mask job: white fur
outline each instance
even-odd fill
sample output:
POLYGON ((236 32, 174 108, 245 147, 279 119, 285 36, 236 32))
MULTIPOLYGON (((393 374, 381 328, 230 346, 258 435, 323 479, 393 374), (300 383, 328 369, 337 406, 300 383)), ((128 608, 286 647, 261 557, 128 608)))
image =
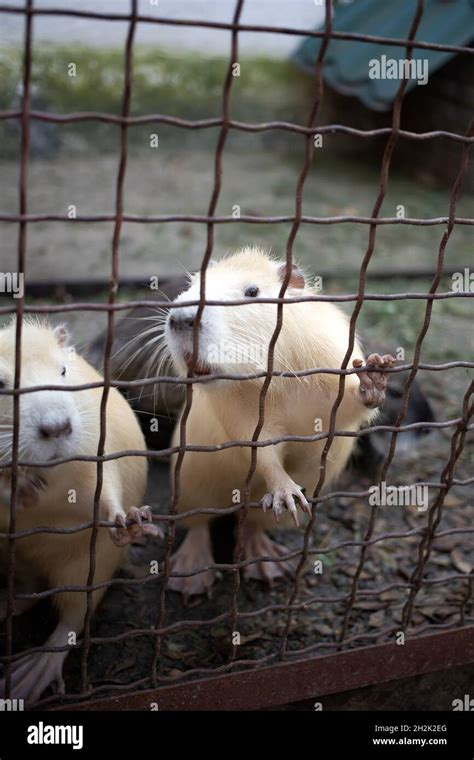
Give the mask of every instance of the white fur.
MULTIPOLYGON (((38 463, 78 454, 83 436, 83 421, 76 393, 65 391, 48 391, 40 390, 20 395, 20 420, 19 449, 24 460, 38 463), (48 438, 41 434, 42 429, 54 426, 62 427, 70 423, 71 433, 48 438)), ((25 331, 22 342, 21 388, 43 385, 65 385, 68 381, 68 374, 75 354, 62 342, 64 338, 59 330, 46 332, 39 322, 30 321, 25 331), (61 374, 65 367, 66 375, 61 374)), ((6 389, 14 387, 14 357, 15 323, 11 324, 0 332, 0 379, 5 385, 6 389)), ((1 395, 0 400, 0 422, 2 434, 0 441, 0 460, 10 460, 13 435, 13 396, 1 395)))
MULTIPOLYGON (((339 390, 338 374, 319 373, 298 377, 291 376, 297 372, 319 368, 339 369, 348 350, 349 336, 348 319, 340 309, 328 302, 308 301, 284 305, 282 327, 275 346, 273 370, 288 372, 290 377, 273 377, 266 397, 264 423, 259 436, 260 441, 289 436, 314 436, 315 432, 329 432, 331 412, 339 390)), ((219 448, 227 441, 251 440, 258 422, 262 378, 251 380, 223 380, 199 383, 194 386, 193 401, 186 423, 186 443, 216 447, 212 452, 187 451, 180 468, 180 491, 177 511, 200 507, 227 507, 243 496, 250 465, 250 451, 248 447, 219 448)), ((291 509, 295 507, 294 496, 302 502, 302 487, 310 497, 319 479, 322 452, 326 443, 325 439, 317 441, 284 442, 258 448, 255 472, 251 482, 250 497, 257 502, 271 493, 274 505, 284 497, 291 509)), ((199 338, 199 369, 206 363, 210 348, 224 338, 235 339, 250 348, 256 344, 267 348, 277 326, 277 304, 261 304, 249 298, 249 305, 204 307, 199 338)), ((248 286, 258 286, 260 297, 278 297, 281 289, 280 263, 255 248, 246 249, 215 264, 206 274, 206 300, 242 300, 248 286)), ((356 431, 375 414, 362 403, 357 375, 346 376, 344 395, 336 416, 336 430, 356 431)), ((209 526, 209 516, 199 515, 185 520, 191 532, 173 557, 173 569, 188 572, 190 560, 200 552, 200 565, 209 564, 208 541, 202 541, 209 526)), ((245 542, 244 553, 251 556, 256 546, 265 547, 264 554, 269 554, 268 541, 261 531, 275 526, 274 514, 258 509, 250 509, 245 524, 251 532, 245 542)), ((168 317, 165 334, 172 359, 178 372, 186 374, 185 352, 192 351, 193 329, 171 330, 168 317)), ((355 437, 338 435, 333 441, 326 464, 325 485, 332 484, 347 462, 355 437)), ((267 369, 267 355, 266 351, 255 364, 218 361, 210 367, 212 372, 233 375, 267 369)), ((199 593, 209 588, 211 580, 204 575, 173 579, 171 587, 186 594, 199 593)), ((290 298, 314 295, 315 291, 296 276, 285 295, 290 298)), ((177 303, 200 298, 198 276, 192 279, 190 289, 178 296, 177 303)), ((364 358, 356 339, 348 367, 354 358, 364 358)), ((171 445, 179 446, 181 429, 178 423, 171 445)), ((197 307, 182 307, 182 316, 194 314, 197 307)), ((292 524, 287 516, 282 520, 285 527, 292 524)), ((270 571, 279 574, 276 565, 270 571)))

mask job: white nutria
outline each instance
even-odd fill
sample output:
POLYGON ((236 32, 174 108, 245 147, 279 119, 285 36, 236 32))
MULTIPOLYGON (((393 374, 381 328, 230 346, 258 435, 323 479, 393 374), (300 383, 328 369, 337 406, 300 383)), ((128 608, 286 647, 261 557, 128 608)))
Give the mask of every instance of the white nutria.
MULTIPOLYGON (((60 458, 97 454, 100 424, 99 409, 103 388, 80 391, 37 391, 20 395, 19 461, 45 463, 60 458)), ((92 520, 97 468, 95 462, 73 461, 49 467, 20 468, 16 532, 38 527, 72 528, 92 520)), ((100 500, 100 520, 116 521, 112 530, 100 529, 97 535, 95 584, 110 580, 124 560, 125 545, 141 533, 156 533, 148 507, 133 507, 142 504, 147 480, 147 462, 143 456, 120 458, 104 463, 103 484, 100 500), (126 517, 132 522, 126 527, 126 517)), ((15 593, 30 593, 65 585, 86 585, 89 572, 91 529, 69 534, 42 533, 15 540, 15 593)), ((101 376, 68 345, 68 334, 63 326, 53 328, 38 321, 25 321, 22 330, 21 388, 42 385, 74 385, 101 381, 101 376)), ((68 651, 57 653, 34 653, 12 662, 12 697, 35 702, 53 681, 63 690, 62 669, 68 651)), ((106 415, 106 454, 128 449, 145 450, 145 445, 141 429, 129 405, 116 389, 110 389, 106 415)), ((58 615, 57 626, 45 644, 50 647, 65 646, 81 634, 86 606, 86 593, 62 592, 51 597, 58 615)), ((15 322, 0 330, 0 388, 13 388, 15 365, 15 322)), ((1 394, 0 399, 0 463, 11 461, 13 422, 13 396, 1 394)), ((11 476, 9 471, 0 469, 0 532, 9 532, 11 476)), ((5 577, 8 543, 0 538, 0 571, 5 577)), ((14 615, 20 614, 34 604, 34 600, 18 599, 14 601, 14 615)), ((0 590, 0 620, 5 619, 7 607, 6 590, 0 590)), ((96 608, 105 590, 100 588, 92 595, 92 608, 96 608)), ((5 694, 5 681, 0 680, 0 698, 5 694)))
MULTIPOLYGON (((200 325, 196 375, 257 373, 267 368, 268 345, 276 327, 277 304, 258 303, 258 297, 278 297, 287 266, 255 248, 246 248, 215 263, 206 273, 206 300, 249 300, 250 305, 228 306, 205 306, 200 325)), ((251 485, 251 500, 262 500, 262 510, 253 508, 248 511, 244 536, 244 559, 260 556, 281 557, 284 548, 272 541, 264 531, 274 525, 271 512, 265 510, 272 505, 274 517, 287 527, 290 517, 297 524, 297 506, 308 512, 309 506, 304 493, 311 495, 319 478, 321 454, 326 440, 314 442, 285 442, 258 448, 256 469, 251 485)), ((294 372, 314 368, 340 368, 348 346, 349 328, 347 316, 332 303, 315 301, 284 305, 283 324, 275 349, 273 366, 276 371, 294 372)), ((194 384, 193 400, 186 428, 186 444, 217 445, 234 440, 251 440, 259 415, 259 401, 263 379, 249 380, 218 380, 194 384)), ((273 378, 266 399, 264 425, 259 438, 264 440, 291 435, 309 436, 328 431, 330 413, 338 392, 339 378, 338 374, 313 374, 305 377, 273 378)), ((244 487, 250 464, 250 447, 233 447, 211 453, 187 451, 182 462, 178 512, 194 508, 231 506, 236 490, 243 499, 244 487)), ((393 357, 374 354, 367 361, 381 371, 346 375, 344 396, 337 413, 336 429, 356 431, 375 416, 374 408, 382 403, 387 380, 383 370, 394 365, 393 357)), ((188 533, 172 559, 173 572, 188 573, 213 563, 208 515, 187 518, 188 533)), ((193 350, 193 329, 196 305, 170 309, 165 325, 164 338, 174 365, 180 375, 187 374, 193 350)), ((335 437, 328 455, 325 484, 329 485, 346 465, 355 437, 335 437)), ((214 579, 214 571, 208 570, 196 575, 170 578, 169 588, 182 592, 186 596, 210 590, 214 579)), ((244 567, 244 576, 270 581, 292 568, 288 563, 266 561, 252 563, 244 567)), ((299 269, 294 266, 286 293, 287 298, 309 296, 316 293, 299 269)), ((198 273, 191 279, 190 287, 173 302, 199 300, 200 278, 198 273)), ((348 366, 361 366, 366 362, 357 340, 348 366)), ((171 445, 179 445, 179 422, 171 445)))

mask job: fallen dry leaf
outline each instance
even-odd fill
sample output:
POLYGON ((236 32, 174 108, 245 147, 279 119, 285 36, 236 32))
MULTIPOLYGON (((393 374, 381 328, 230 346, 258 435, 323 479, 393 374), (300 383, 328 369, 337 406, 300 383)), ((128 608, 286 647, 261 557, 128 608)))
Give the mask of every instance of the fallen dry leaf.
POLYGON ((385 610, 380 610, 370 615, 368 623, 369 627, 374 628, 379 628, 383 626, 385 619, 385 610))
POLYGON ((460 572, 465 574, 469 574, 472 570, 472 564, 464 558, 462 552, 458 549, 454 549, 450 554, 453 566, 460 572))

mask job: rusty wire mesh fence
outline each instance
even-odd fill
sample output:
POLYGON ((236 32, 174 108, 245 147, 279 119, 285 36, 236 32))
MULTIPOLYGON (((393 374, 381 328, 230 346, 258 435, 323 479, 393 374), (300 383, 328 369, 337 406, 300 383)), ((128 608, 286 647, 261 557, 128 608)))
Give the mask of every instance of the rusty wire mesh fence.
MULTIPOLYGON (((472 292, 457 293, 440 291, 447 247, 456 225, 474 225, 474 218, 456 217, 456 204, 468 167, 469 149, 474 140, 474 121, 463 135, 443 131, 416 133, 400 129, 402 104, 408 80, 401 80, 394 104, 392 127, 365 131, 338 124, 318 125, 323 89, 325 54, 331 38, 358 40, 365 43, 380 42, 389 47, 404 46, 409 61, 415 48, 474 55, 474 49, 425 42, 416 38, 424 8, 423 0, 414 1, 414 14, 408 37, 403 40, 332 31, 331 0, 327 0, 324 31, 245 25, 240 21, 245 0, 237 0, 231 24, 140 15, 136 0, 131 0, 129 14, 102 13, 58 8, 35 8, 33 0, 27 0, 24 9, 0 4, 0 14, 22 14, 25 23, 22 109, 0 112, 0 119, 21 121, 21 161, 18 214, 0 213, 0 222, 18 224, 18 272, 27 273, 27 229, 36 222, 68 222, 61 214, 29 214, 28 195, 29 137, 31 120, 62 124, 72 122, 106 122, 120 129, 120 150, 115 193, 115 213, 79 216, 71 224, 113 221, 109 296, 106 305, 89 302, 35 306, 18 299, 15 307, 2 307, 1 314, 17 313, 14 390, 0 390, 0 394, 13 394, 14 424, 12 458, 1 469, 11 469, 10 529, 0 537, 8 542, 8 600, 5 654, 6 697, 10 694, 11 667, 23 654, 14 654, 13 624, 15 541, 46 532, 68 534, 92 529, 88 584, 48 589, 32 596, 41 600, 67 590, 87 595, 87 609, 81 642, 52 651, 81 650, 81 689, 60 698, 66 703, 75 703, 103 693, 103 687, 90 688, 88 666, 91 647, 143 636, 153 641, 153 655, 147 677, 131 683, 107 687, 108 693, 131 694, 145 688, 159 689, 197 677, 213 677, 249 668, 254 684, 262 683, 262 666, 297 663, 313 655, 339 657, 341 652, 370 645, 367 657, 376 644, 391 642, 400 631, 409 633, 415 601, 420 590, 441 583, 462 583, 457 624, 428 624, 417 631, 417 636, 472 625, 472 571, 438 578, 424 577, 434 541, 450 533, 472 534, 474 527, 439 531, 444 501, 452 486, 472 486, 474 477, 455 478, 455 469, 472 425, 474 384, 471 380, 461 401, 459 417, 437 422, 404 424, 411 387, 419 369, 442 375, 455 367, 474 368, 474 362, 465 359, 438 364, 421 363, 421 352, 435 300, 474 296, 472 292), (284 305, 300 300, 285 298, 293 262, 293 248, 300 226, 350 222, 369 226, 367 247, 361 262, 357 293, 311 296, 309 300, 353 303, 347 350, 340 369, 308 367, 301 375, 331 373, 339 376, 338 392, 331 414, 329 430, 302 440, 325 440, 319 479, 311 499, 312 515, 304 532, 303 547, 280 558, 297 560, 296 576, 286 604, 271 604, 245 613, 238 608, 240 568, 261 558, 243 559, 243 530, 248 510, 260 507, 249 498, 259 447, 302 438, 288 436, 262 441, 266 399, 273 376, 288 374, 274 371, 275 348, 282 326, 284 305), (419 482, 436 492, 422 526, 407 532, 376 533, 378 506, 371 507, 364 536, 349 543, 358 550, 358 562, 348 591, 333 599, 317 595, 300 602, 299 591, 306 562, 315 554, 329 556, 349 542, 335 543, 323 549, 310 547, 310 539, 317 531, 319 505, 342 496, 349 499, 368 497, 369 491, 323 491, 328 457, 335 437, 359 434, 336 429, 336 413, 343 399, 346 376, 362 370, 347 367, 353 351, 359 314, 365 300, 385 301, 415 299, 425 302, 424 320, 415 345, 413 362, 390 369, 390 373, 406 373, 400 412, 394 426, 373 425, 361 434, 382 430, 391 434, 390 446, 379 479, 385 481, 394 457, 398 436, 419 426, 452 430, 449 458, 437 481, 419 482), (238 376, 242 380, 258 377, 262 380, 258 418, 251 440, 222 442, 224 447, 250 447, 251 457, 242 503, 220 509, 198 509, 185 513, 176 511, 183 458, 188 450, 214 451, 217 447, 187 445, 186 424, 193 399, 193 386, 205 380, 194 374, 198 354, 199 324, 205 307, 245 305, 246 300, 223 302, 206 300, 206 272, 214 250, 214 224, 244 221, 259 224, 291 224, 286 246, 286 273, 278 299, 260 299, 277 305, 277 320, 269 348, 267 372, 238 376), (26 313, 54 314, 74 311, 104 311, 108 315, 103 382, 65 388, 75 390, 101 386, 100 439, 96 457, 79 457, 57 460, 55 464, 77 459, 97 462, 97 484, 91 522, 72 528, 35 528, 18 533, 15 527, 18 496, 20 395, 40 388, 22 388, 20 375, 22 323, 26 313), (121 230, 124 222, 161 224, 177 221, 206 224, 207 242, 201 266, 200 300, 186 303, 197 306, 192 365, 187 378, 165 377, 127 381, 113 380, 110 368, 116 315, 138 305, 173 308, 169 302, 118 301, 121 230), (96 18, 97 23, 128 22, 121 116, 104 113, 55 114, 30 109, 34 16, 96 18), (223 88, 222 117, 192 121, 161 114, 131 117, 134 39, 138 24, 176 24, 232 31, 229 64, 223 88), (174 474, 175 493, 167 515, 154 515, 154 520, 168 528, 165 560, 158 574, 140 579, 119 578, 100 584, 94 583, 97 533, 113 525, 100 519, 99 507, 105 461, 129 455, 162 459, 177 452, 174 474), (206 215, 139 216, 127 214, 124 205, 124 184, 127 167, 129 129, 142 124, 165 124, 190 131, 219 127, 214 163, 214 186, 206 215), (239 32, 320 37, 321 44, 314 68, 313 98, 305 125, 286 122, 246 123, 231 119, 233 66, 239 59, 239 32), (284 130, 304 141, 304 160, 296 183, 294 212, 287 216, 219 217, 215 214, 221 188, 224 150, 230 130, 249 132, 284 130), (166 586, 172 572, 170 560, 177 524, 188 515, 203 512, 210 515, 236 514, 238 527, 233 564, 215 563, 214 568, 232 575, 233 586, 229 611, 205 620, 193 619, 167 624, 166 586), (315 134, 348 133, 367 140, 380 135, 387 137, 380 173, 380 187, 370 216, 309 217, 303 215, 303 188, 313 160, 315 134), (441 138, 459 143, 459 167, 446 217, 432 219, 380 217, 394 151, 398 140, 426 141, 441 138), (157 383, 183 383, 186 395, 178 448, 161 451, 127 451, 105 455, 106 407, 110 388, 150 387, 157 383), (444 228, 440 239, 436 266, 429 292, 384 294, 366 292, 366 277, 374 255, 379 224, 438 225, 444 228), (217 667, 192 668, 172 676, 160 673, 162 643, 176 632, 227 623, 230 638, 245 618, 255 618, 271 610, 284 621, 272 652, 257 660, 240 656, 238 644, 233 644, 227 662, 217 667), (154 583, 161 604, 153 628, 136 628, 105 639, 91 636, 92 593, 103 585, 154 583), (372 545, 389 540, 402 541, 409 535, 418 537, 418 560, 408 580, 364 591, 358 586, 372 545), (351 623, 355 603, 393 588, 405 593, 401 623, 376 631, 352 632, 351 623), (292 617, 311 606, 330 602, 340 605, 340 625, 331 642, 317 640, 301 649, 290 645, 292 617)), ((39 704, 53 705, 57 697, 46 697, 39 704)), ((446 639, 444 653, 455 641, 446 639)), ((472 655, 472 633, 468 635, 469 650, 472 655)), ((223 379, 236 380, 236 375, 224 375, 223 379)), ((317 661, 312 680, 317 681, 317 661)), ((51 650, 36 646, 35 652, 51 650)), ((56 386, 41 386, 52 391, 56 386)))

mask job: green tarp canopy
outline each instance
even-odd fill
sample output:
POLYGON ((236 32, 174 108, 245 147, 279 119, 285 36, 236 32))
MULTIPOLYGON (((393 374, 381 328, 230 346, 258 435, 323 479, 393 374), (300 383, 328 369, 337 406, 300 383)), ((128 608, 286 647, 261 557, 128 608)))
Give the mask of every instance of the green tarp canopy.
MULTIPOLYGON (((324 60, 324 79, 327 85, 340 93, 356 97, 371 109, 383 111, 391 108, 400 82, 397 78, 371 78, 369 74, 373 60, 381 60, 385 56, 384 64, 390 66, 388 59, 402 60, 406 58, 406 48, 378 43, 368 43, 360 41, 331 39, 324 60)), ((336 4, 333 21, 333 31, 367 34, 399 39, 407 38, 417 6, 416 0, 354 0, 336 4)), ((425 0, 425 9, 415 38, 421 41, 460 46, 469 46, 474 38, 474 0, 425 0)), ((414 48, 413 59, 419 59, 419 66, 426 65, 429 77, 456 54, 452 52, 414 48)), ((321 43, 321 38, 306 38, 298 48, 294 56, 296 63, 306 71, 314 72, 314 67, 321 43)), ((417 79, 409 79, 407 91, 417 87, 417 79)))

